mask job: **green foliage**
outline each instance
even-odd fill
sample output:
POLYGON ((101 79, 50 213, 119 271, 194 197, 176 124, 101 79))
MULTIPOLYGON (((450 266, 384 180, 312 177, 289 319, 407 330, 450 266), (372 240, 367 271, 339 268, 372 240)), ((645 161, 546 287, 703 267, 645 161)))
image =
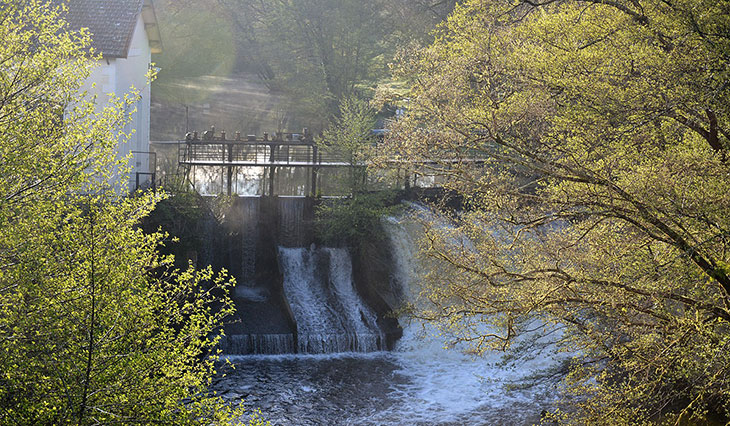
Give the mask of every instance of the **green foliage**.
POLYGON ((366 101, 352 96, 343 99, 339 105, 339 115, 334 118, 331 124, 323 134, 321 141, 323 145, 322 150, 330 149, 344 156, 350 164, 358 164, 368 159, 372 154, 372 145, 375 140, 371 133, 375 123, 375 112, 366 101))
POLYGON ((585 357, 566 382, 569 390, 581 396, 562 420, 575 424, 628 424, 678 420, 692 424, 711 412, 726 420, 730 406, 729 356, 730 282, 726 273, 730 246, 730 183, 727 158, 730 147, 729 4, 725 1, 685 0, 668 2, 656 0, 622 1, 577 0, 553 2, 473 0, 465 2, 438 31, 435 43, 410 55, 400 65, 400 75, 412 82, 408 117, 393 127, 384 157, 435 161, 433 169, 449 180, 449 186, 465 195, 472 209, 461 216, 458 228, 431 226, 424 249, 435 261, 434 270, 425 282, 422 295, 433 307, 418 314, 454 326, 486 315, 505 330, 503 335, 472 336, 481 349, 510 343, 514 321, 538 315, 571 328, 565 343, 585 357))
POLYGON ((370 91, 380 80, 389 77, 388 64, 399 46, 415 38, 427 38, 427 34, 441 18, 435 13, 442 13, 454 6, 452 1, 443 2, 429 10, 417 2, 397 2, 377 0, 281 0, 220 0, 224 13, 220 16, 232 20, 238 37, 242 59, 264 79, 272 90, 285 93, 290 100, 289 112, 310 126, 325 126, 323 120, 337 112, 339 101, 356 92, 363 93, 370 91))
POLYGON ((344 185, 349 189, 351 197, 324 203, 318 207, 316 225, 318 236, 327 244, 337 245, 342 244, 359 249, 363 244, 384 241, 384 231, 380 222, 384 215, 391 214, 396 203, 396 193, 391 191, 368 192, 369 181, 368 176, 369 161, 374 157, 377 139, 371 134, 375 124, 375 112, 366 100, 351 95, 342 99, 339 105, 339 114, 333 118, 330 124, 317 141, 318 146, 322 154, 342 159, 351 166, 345 170, 344 185))
POLYGON ((357 193, 348 198, 326 201, 318 207, 316 214, 316 225, 317 234, 324 244, 337 246, 344 244, 356 249, 366 242, 384 242, 386 238, 381 224, 382 216, 394 214, 395 210, 399 208, 396 198, 396 193, 391 191, 380 191, 369 193, 357 193))
POLYGON ((367 190, 367 162, 373 155, 376 139, 372 134, 372 130, 375 124, 375 113, 365 100, 350 96, 342 100, 339 107, 340 113, 332 121, 318 141, 319 150, 325 154, 344 159, 350 166, 347 171, 348 177, 347 185, 353 193, 367 190))
POLYGON ((185 256, 191 251, 202 246, 202 238, 206 237, 199 228, 207 209, 199 194, 191 191, 175 191, 167 198, 160 201, 148 217, 143 220, 145 231, 154 232, 160 231, 172 237, 173 241, 164 243, 169 252, 174 253, 178 257, 185 256))
POLYGON ((176 424, 224 424, 240 416, 241 409, 226 407, 219 398, 208 394, 206 387, 214 370, 216 329, 233 308, 227 293, 232 283, 224 273, 215 274, 210 270, 172 269, 173 258, 158 255, 157 248, 165 235, 144 233, 137 225, 155 206, 162 196, 150 193, 129 198, 118 195, 123 189, 108 182, 113 171, 125 165, 116 159, 115 147, 126 139, 119 131, 128 120, 136 97, 113 99, 104 107, 78 94, 94 63, 87 55, 88 34, 69 32, 51 2, 2 0, 0 6, 0 125, 0 344, 0 424, 108 424, 153 423, 176 424))

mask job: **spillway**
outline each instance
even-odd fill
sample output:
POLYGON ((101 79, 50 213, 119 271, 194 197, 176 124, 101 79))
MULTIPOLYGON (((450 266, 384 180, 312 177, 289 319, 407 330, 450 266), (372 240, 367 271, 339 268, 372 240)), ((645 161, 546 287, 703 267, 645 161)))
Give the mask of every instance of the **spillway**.
POLYGON ((282 270, 284 291, 295 320, 297 328, 297 352, 311 354, 345 352, 370 352, 384 349, 385 339, 378 326, 374 312, 367 306, 356 292, 352 278, 352 266, 350 256, 346 249, 338 248, 291 248, 279 247, 280 266, 282 270))

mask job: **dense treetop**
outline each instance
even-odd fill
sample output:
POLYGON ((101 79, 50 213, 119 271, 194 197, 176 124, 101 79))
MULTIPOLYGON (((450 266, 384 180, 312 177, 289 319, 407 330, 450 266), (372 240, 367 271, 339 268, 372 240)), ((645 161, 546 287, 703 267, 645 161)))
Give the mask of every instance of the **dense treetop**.
POLYGON ((240 415, 205 390, 214 370, 216 329, 232 308, 226 293, 231 284, 224 274, 213 274, 210 268, 173 270, 173 259, 156 252, 166 236, 159 233, 145 234, 137 225, 153 208, 162 195, 150 193, 126 197, 126 189, 110 183, 112 175, 126 170, 126 160, 117 158, 117 146, 128 138, 120 130, 130 119, 137 93, 95 100, 80 92, 96 61, 88 53, 89 34, 69 31, 52 2, 1 0, 0 5, 0 235, 0 424, 120 424, 143 423, 188 424, 226 424, 240 415))
POLYGON ((423 298, 436 305, 417 313, 459 330, 466 322, 487 320, 503 327, 503 335, 475 335, 478 348, 508 345, 521 319, 538 317, 567 327, 570 346, 585 354, 567 381, 584 402, 568 418, 574 422, 627 423, 703 417, 707 410, 726 419, 728 412, 727 351, 730 310, 729 251, 730 209, 730 114, 728 70, 730 3, 723 1, 602 0, 532 1, 471 0, 464 3, 438 30, 435 44, 414 51, 401 62, 401 75, 411 81, 408 117, 395 125, 385 152, 390 158, 449 159, 431 171, 450 178, 450 186, 468 197, 471 210, 461 215, 457 228, 432 226, 424 248, 440 265, 424 286, 423 298), (475 157, 488 159, 485 167, 467 161, 475 157), (454 233, 469 236, 468 245, 454 233))

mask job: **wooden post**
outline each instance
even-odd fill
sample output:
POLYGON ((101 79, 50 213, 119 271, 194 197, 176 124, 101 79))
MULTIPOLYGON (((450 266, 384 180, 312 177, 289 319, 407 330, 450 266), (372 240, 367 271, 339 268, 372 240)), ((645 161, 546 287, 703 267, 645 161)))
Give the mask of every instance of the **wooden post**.
POLYGON ((221 160, 222 160, 221 165, 222 170, 221 171, 221 191, 226 184, 225 180, 226 178, 225 170, 226 166, 225 167, 226 153, 226 146, 225 142, 222 142, 221 145, 222 150, 221 155, 222 155, 221 160))

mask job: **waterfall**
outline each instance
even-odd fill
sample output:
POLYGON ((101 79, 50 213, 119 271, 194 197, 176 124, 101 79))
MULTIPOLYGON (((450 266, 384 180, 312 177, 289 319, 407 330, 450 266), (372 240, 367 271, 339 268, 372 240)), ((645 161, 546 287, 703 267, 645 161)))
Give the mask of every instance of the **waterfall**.
POLYGON ((241 208, 240 206, 242 224, 241 225, 241 277, 244 285, 250 287, 255 285, 256 259, 256 249, 258 237, 259 221, 260 201, 260 197, 244 197, 240 199, 241 208))
POLYGON ((231 355, 264 354, 271 355, 293 353, 295 352, 294 336, 291 334, 246 334, 242 335, 227 335, 222 338, 219 346, 223 353, 231 355))
MULTIPOLYGON (((227 267, 238 277, 238 284, 232 294, 236 302, 238 320, 229 324, 219 345, 224 353, 234 355, 254 354, 368 352, 378 351, 387 347, 386 337, 375 313, 359 296, 354 286, 352 261, 347 250, 339 248, 304 249, 311 237, 312 211, 311 200, 299 197, 281 197, 263 200, 256 197, 236 197, 224 223, 227 234, 226 245, 209 243, 210 253, 204 257, 215 259, 217 252, 228 251, 224 260, 230 263, 227 267)), ((206 226, 211 229, 214 221, 206 226)))
POLYGON ((280 263, 284 278, 284 290, 297 325, 297 353, 369 352, 384 349, 384 338, 376 323, 376 316, 359 297, 353 285, 351 260, 348 252, 344 249, 327 248, 323 249, 285 248, 280 246, 279 251, 280 263))
POLYGON ((401 300, 408 300, 411 296, 411 281, 418 276, 418 266, 416 261, 417 243, 410 233, 405 228, 406 224, 400 219, 392 216, 382 218, 382 223, 389 237, 389 241, 393 258, 393 272, 390 278, 390 284, 391 290, 396 297, 401 300))
MULTIPOLYGON (((473 356, 474 348, 470 342, 451 343, 456 336, 449 326, 459 325, 466 331, 483 335, 500 334, 504 332, 489 324, 489 318, 474 315, 472 319, 462 319, 457 323, 439 323, 416 319, 404 322, 404 333, 394 348, 403 368, 397 373, 417 379, 407 392, 419 404, 410 415, 414 423, 429 422, 434 412, 456 413, 461 412, 477 412, 487 404, 497 408, 498 418, 503 418, 502 409, 506 414, 521 404, 529 405, 537 401, 553 403, 556 397, 555 386, 565 373, 571 360, 576 354, 561 347, 564 327, 540 317, 531 318, 513 325, 518 332, 510 348, 503 351, 489 351, 478 357, 473 356), (459 392, 452 392, 451 383, 463 383, 459 392)), ((419 258, 418 244, 424 233, 420 220, 425 220, 448 232, 450 241, 459 247, 474 250, 472 242, 464 235, 453 231, 454 227, 444 218, 420 204, 404 203, 408 208, 408 212, 399 217, 385 217, 382 222, 389 236, 395 271, 391 280, 392 285, 401 285, 405 298, 417 307, 429 302, 419 297, 419 283, 422 272, 432 267, 426 258, 419 258)), ((503 237, 498 228, 484 224, 496 238, 503 237)), ((524 423, 523 417, 515 416, 515 424, 524 423)), ((391 414, 385 409, 382 418, 387 420, 391 414)), ((460 419, 452 419, 456 423, 471 423, 460 419)), ((481 423, 484 419, 477 416, 473 421, 481 423)))
POLYGON ((305 227, 303 223, 306 199, 297 197, 279 197, 279 222, 278 222, 280 237, 280 244, 286 247, 302 247, 305 243, 304 231, 305 227))
POLYGON ((378 349, 381 342, 385 343, 385 338, 378 325, 376 315, 361 299, 354 288, 352 276, 352 265, 350 255, 346 249, 324 248, 325 252, 329 255, 329 278, 330 286, 343 317, 345 326, 355 338, 353 350, 357 352, 369 352, 378 349))
MULTIPOLYGON (((269 303, 283 291, 281 306, 254 302, 259 298, 255 288, 243 288, 246 302, 237 306, 247 309, 239 335, 227 332, 220 345, 226 355, 287 354, 293 355, 231 357, 237 368, 215 382, 213 389, 234 403, 246 397, 248 406, 262 409, 273 424, 361 424, 366 425, 465 424, 539 424, 541 411, 557 407, 561 387, 557 383, 564 375, 574 355, 558 345, 563 338, 562 327, 537 318, 515 325, 521 332, 507 351, 491 351, 477 357, 468 342, 453 344, 455 335, 438 323, 403 317, 403 335, 390 352, 331 354, 339 352, 365 352, 385 349, 384 339, 379 326, 383 324, 358 294, 353 283, 353 260, 346 249, 289 247, 279 245, 270 252, 278 262, 283 288, 271 284, 269 303), (276 309, 286 325, 274 326, 276 309)), ((392 290, 417 307, 424 302, 419 293, 423 275, 431 266, 429 258, 419 256, 418 245, 423 235, 421 218, 449 230, 448 220, 418 204, 411 204, 408 212, 399 217, 382 218, 390 245, 384 256, 393 263, 376 275, 379 286, 368 289, 387 292, 388 279, 392 290)), ((501 332, 485 324, 480 328, 467 327, 469 331, 487 334, 501 332)), ((468 239, 453 232, 454 243, 470 248, 468 239)), ((273 238, 259 240, 260 259, 264 254, 264 243, 276 244, 273 238)), ((381 264, 373 262, 363 268, 379 268, 381 264)), ((281 223, 270 217, 271 224, 281 223)), ((262 208, 261 219, 267 218, 262 208)), ((266 263, 259 260, 259 269, 266 263)))

